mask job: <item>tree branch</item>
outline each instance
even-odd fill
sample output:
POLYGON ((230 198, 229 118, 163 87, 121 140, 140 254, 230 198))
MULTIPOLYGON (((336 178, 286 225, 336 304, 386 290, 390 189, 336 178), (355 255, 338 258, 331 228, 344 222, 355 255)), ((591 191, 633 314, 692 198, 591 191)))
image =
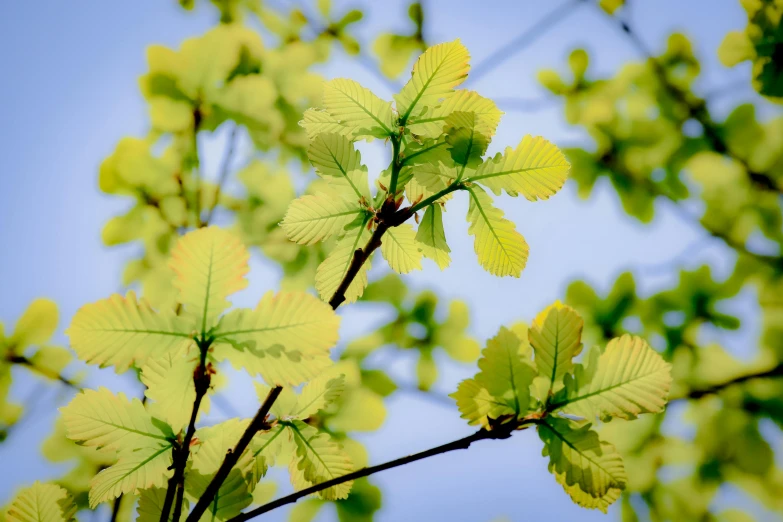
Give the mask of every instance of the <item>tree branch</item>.
POLYGON ((400 458, 381 464, 364 468, 353 472, 309 487, 271 502, 245 513, 238 515, 227 522, 242 522, 273 510, 288 504, 294 503, 304 497, 343 483, 372 475, 383 471, 401 466, 431 457, 457 450, 468 449, 472 443, 483 440, 496 440, 509 438, 514 431, 522 429, 528 425, 539 423, 539 418, 524 418, 518 422, 499 426, 495 429, 490 430, 482 429, 471 435, 431 449, 400 458))
POLYGON ((109 522, 116 522, 119 514, 120 508, 122 503, 123 495, 121 494, 117 497, 116 497, 113 503, 111 517, 109 522))
POLYGON ((181 444, 173 446, 173 463, 174 473, 168 481, 167 490, 161 513, 160 522, 170 522, 169 514, 174 504, 171 520, 178 522, 181 512, 184 493, 184 473, 190 454, 190 446, 196 429, 195 425, 201 403, 211 384, 211 376, 206 364, 206 357, 209 346, 205 344, 199 343, 200 357, 200 362, 194 373, 194 382, 196 394, 191 416, 184 439, 181 444), (174 501, 175 494, 177 501, 175 505, 174 501))
POLYGON ((362 249, 357 249, 354 253, 352 261, 342 280, 328 304, 335 310, 346 300, 345 293, 359 272, 364 263, 368 260, 370 256, 377 248, 381 246, 381 239, 383 235, 389 227, 383 222, 379 222, 376 228, 368 242, 362 249))
POLYGON ((574 13, 576 7, 585 2, 585 0, 570 0, 553 9, 507 44, 498 49, 471 69, 468 81, 474 82, 491 71, 514 55, 532 44, 541 36, 558 23, 566 19, 568 15, 574 13))
POLYGON ((268 429, 267 417, 272 406, 282 391, 282 387, 278 386, 271 389, 258 411, 234 448, 228 451, 225 458, 217 472, 187 518, 185 522, 198 522, 207 509, 227 477, 256 434, 260 431, 268 429))
POLYGON ((39 366, 35 365, 32 360, 22 355, 10 355, 5 359, 12 364, 18 364, 27 368, 36 373, 52 380, 58 381, 67 386, 76 390, 82 389, 78 385, 61 374, 39 366))
POLYGON ((708 395, 716 394, 723 390, 732 386, 745 383, 751 380, 766 378, 783 377, 783 362, 767 370, 755 373, 748 374, 740 376, 725 382, 701 388, 693 388, 686 395, 671 398, 669 402, 687 399, 698 399, 708 395))
POLYGON ((230 170, 236 143, 238 136, 239 125, 234 124, 228 139, 227 148, 223 160, 215 191, 214 198, 212 202, 205 218, 201 224, 202 227, 208 226, 211 220, 219 199, 223 186, 227 180, 230 170))

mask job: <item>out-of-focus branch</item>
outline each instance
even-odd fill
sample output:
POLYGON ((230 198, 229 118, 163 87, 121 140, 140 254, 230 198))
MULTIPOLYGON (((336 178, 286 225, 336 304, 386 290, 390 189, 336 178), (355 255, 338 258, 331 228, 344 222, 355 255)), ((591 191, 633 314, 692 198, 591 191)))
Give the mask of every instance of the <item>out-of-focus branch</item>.
POLYGON ((716 394, 727 388, 757 379, 783 377, 783 362, 767 370, 740 376, 725 382, 701 388, 693 388, 684 395, 670 398, 670 402, 675 401, 689 399, 698 399, 708 395, 716 394))

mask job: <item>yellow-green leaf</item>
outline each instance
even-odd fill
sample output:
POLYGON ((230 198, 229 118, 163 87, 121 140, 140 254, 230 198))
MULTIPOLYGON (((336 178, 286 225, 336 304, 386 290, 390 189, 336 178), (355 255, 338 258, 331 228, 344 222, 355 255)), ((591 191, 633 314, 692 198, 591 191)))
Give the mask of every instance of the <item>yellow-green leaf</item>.
POLYGON ((598 417, 618 417, 631 420, 643 413, 657 413, 663 411, 672 381, 670 365, 642 339, 635 336, 625 335, 609 342, 604 352, 596 347, 588 353, 584 364, 576 365, 573 376, 565 375, 565 389, 552 400, 552 408, 560 408, 565 413, 591 419, 598 417))
POLYGON ((443 133, 446 118, 454 112, 474 113, 476 117, 476 131, 483 135, 488 139, 492 138, 503 114, 492 100, 483 97, 474 91, 466 90, 458 90, 452 95, 448 97, 439 105, 426 111, 421 116, 409 121, 408 127, 413 134, 424 137, 436 138, 443 133))
MULTIPOLYGON (((141 370, 140 379, 146 387, 145 396, 154 402, 148 406, 158 415, 170 425, 175 434, 180 432, 187 424, 190 418, 196 394, 193 378, 194 372, 198 362, 197 356, 187 357, 170 354, 163 357, 150 359, 141 370)), ((201 411, 209 411, 209 396, 205 395, 201 405, 201 411)))
POLYGON ((308 156, 319 175, 337 187, 345 189, 345 195, 355 195, 357 200, 365 199, 369 201, 370 197, 367 167, 361 164, 361 153, 355 149, 353 142, 344 136, 336 134, 319 134, 312 141, 308 150, 308 156))
MULTIPOLYGON (((137 507, 137 517, 136 522, 159 522, 164 504, 166 495, 166 488, 151 488, 142 491, 140 495, 137 507)), ((187 514, 189 505, 187 498, 183 498, 183 512, 187 514)), ((169 513, 168 521, 172 521, 173 513, 173 507, 169 513)))
POLYGON ((440 204, 434 204, 427 207, 415 236, 416 241, 424 256, 434 261, 438 266, 442 270, 450 264, 450 249, 447 243, 443 223, 442 210, 440 204))
POLYGON ((7 510, 7 522, 70 522, 74 520, 73 516, 77 510, 73 500, 65 489, 56 485, 36 482, 31 486, 24 489, 15 496, 7 510))
POLYGON ((172 472, 169 468, 172 462, 172 445, 167 442, 156 445, 151 445, 131 451, 123 451, 117 463, 99 472, 90 482, 89 503, 91 508, 124 494, 135 493, 148 488, 164 486, 172 472))
POLYGON ((13 334, 8 341, 8 344, 14 346, 17 351, 21 351, 28 346, 42 344, 49 340, 53 334, 56 328, 58 320, 58 313, 56 304, 52 300, 40 298, 33 301, 17 322, 13 334))
MULTIPOLYGON (((558 301, 538 314, 529 330, 529 340, 535 355, 535 363, 539 374, 546 379, 549 392, 554 392, 561 388, 563 377, 574 368, 573 358, 581 352, 582 348, 581 337, 584 322, 580 316, 571 308, 558 301)), ((544 401, 548 397, 539 397, 544 401)))
MULTIPOLYGON (((345 475, 353 471, 351 460, 345 451, 327 434, 319 431, 315 428, 300 421, 296 421, 287 424, 296 447, 296 458, 289 467, 292 483, 297 491, 313 485, 345 475)), ((353 482, 349 481, 316 493, 319 497, 328 500, 334 500, 347 498, 353 482)))
POLYGON ((392 227, 387 230, 383 238, 381 246, 381 252, 391 268, 396 272, 403 274, 409 273, 413 270, 420 270, 423 255, 416 240, 416 234, 411 224, 404 223, 396 227, 392 227))
POLYGON ((180 238, 172 251, 170 265, 175 273, 174 286, 179 290, 180 302, 184 305, 186 314, 192 321, 191 327, 203 334, 216 323, 217 319, 231 304, 226 297, 248 286, 245 275, 249 270, 248 262, 249 254, 242 242, 235 234, 215 226, 211 226, 190 232, 180 238))
POLYGON ((355 201, 351 201, 340 197, 320 193, 313 195, 306 195, 291 202, 281 225, 290 240, 300 244, 311 245, 335 235, 340 235, 348 225, 363 217, 366 211, 355 201))
POLYGON ((76 395, 72 401, 61 410, 68 438, 84 445, 118 451, 127 450, 133 451, 139 448, 156 447, 160 444, 168 444, 168 439, 172 434, 170 427, 152 417, 138 399, 129 400, 122 392, 116 395, 106 388, 101 387, 97 390, 88 389, 76 395))
POLYGON ((468 74, 470 54, 458 39, 454 41, 436 45, 429 48, 418 58, 413 67, 412 77, 394 98, 403 124, 412 116, 418 116, 427 108, 434 108, 453 94, 454 88, 464 81, 468 74))
POLYGON ((489 340, 478 362, 478 366, 481 370, 475 377, 476 382, 484 387, 496 401, 507 404, 516 415, 524 415, 528 410, 530 395, 530 388, 535 372, 526 354, 528 350, 525 342, 510 330, 502 326, 497 335, 489 340))
MULTIPOLYGON (((335 247, 325 260, 318 266, 315 277, 315 286, 322 299, 328 302, 333 296, 347 272, 353 259, 355 251, 365 247, 371 236, 371 232, 367 230, 364 222, 361 227, 347 232, 345 236, 338 241, 335 247)), ((360 297, 367 285, 367 274, 371 264, 369 258, 363 265, 345 292, 346 304, 354 302, 360 297)))
POLYGON ((595 498, 606 498, 611 490, 625 488, 627 478, 622 459, 612 444, 600 441, 596 432, 591 430, 589 425, 575 428, 569 420, 553 417, 549 417, 538 425, 538 433, 545 446, 542 454, 549 457, 549 469, 553 474, 562 475, 563 485, 568 492, 568 486, 576 486, 583 492, 595 498))
POLYGON ((517 232, 513 223, 503 217, 504 213, 499 209, 493 206, 491 198, 479 187, 473 186, 467 190, 471 196, 467 218, 470 223, 469 233, 474 236, 474 249, 483 268, 494 275, 519 277, 526 264, 529 249, 522 235, 517 232))
POLYGON ((329 357, 329 349, 337 343, 340 319, 327 304, 304 292, 281 292, 276 295, 272 292, 267 292, 254 310, 240 309, 232 311, 223 318, 214 333, 216 343, 228 344, 261 360, 260 372, 269 385, 286 384, 297 385, 316 376, 308 362, 315 360, 318 372, 322 360, 329 357))
POLYGON ((305 130, 309 139, 312 140, 319 134, 338 134, 346 137, 351 140, 353 137, 349 128, 342 125, 337 118, 333 116, 324 110, 311 108, 304 111, 303 119, 299 123, 305 130))
POLYGON ((326 111, 338 120, 342 126, 346 127, 354 137, 376 137, 383 138, 391 135, 395 128, 393 115, 390 102, 386 102, 358 83, 352 80, 339 78, 330 81, 325 84, 323 101, 326 111))
POLYGON ((480 424, 488 428, 488 419, 496 419, 503 415, 515 415, 515 409, 504 401, 500 401, 492 396, 484 386, 480 384, 473 379, 467 379, 460 382, 456 392, 449 395, 454 398, 462 418, 467 420, 469 425, 475 425, 480 424))
POLYGON ((333 377, 327 373, 314 379, 304 386, 291 413, 291 416, 300 419, 306 419, 327 407, 341 396, 345 388, 345 381, 344 376, 333 377))
POLYGON ((84 306, 76 313, 70 327, 66 332, 70 339, 71 345, 79 358, 90 364, 98 364, 102 367, 114 365, 118 373, 126 370, 132 365, 143 365, 149 357, 158 357, 186 350, 193 342, 192 337, 195 333, 183 318, 175 315, 169 310, 154 311, 144 299, 137 300, 135 293, 131 290, 125 298, 116 294, 106 299, 84 306))
POLYGON ((532 137, 528 135, 524 137, 516 149, 507 148, 503 154, 498 153, 495 157, 487 160, 476 168, 476 172, 466 180, 480 183, 499 195, 503 189, 512 196, 520 194, 530 201, 547 199, 561 189, 569 175, 570 165, 563 154, 555 145, 540 137, 532 137))

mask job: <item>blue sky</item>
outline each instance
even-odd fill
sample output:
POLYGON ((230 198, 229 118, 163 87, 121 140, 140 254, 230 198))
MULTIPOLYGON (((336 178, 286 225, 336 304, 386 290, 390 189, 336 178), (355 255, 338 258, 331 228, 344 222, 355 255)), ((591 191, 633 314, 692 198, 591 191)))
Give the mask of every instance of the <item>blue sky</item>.
MULTIPOLYGON (((58 339, 65 343, 62 330, 79 306, 118 291, 123 263, 135 248, 106 249, 99 240, 104 221, 126 208, 127 203, 98 193, 97 167, 124 135, 143 135, 149 126, 136 78, 146 70, 144 46, 154 43, 176 46, 186 37, 200 34, 214 23, 214 12, 205 5, 193 13, 182 12, 172 0, 139 0, 127 2, 45 0, 0 3, 0 97, 4 102, 4 124, 0 129, 0 182, 0 239, 5 247, 0 260, 0 316, 9 327, 33 298, 43 296, 56 300, 62 313, 58 339)), ((405 279, 416 288, 433 288, 445 297, 466 299, 472 306, 473 332, 482 342, 503 324, 532 317, 541 307, 563 296, 568 281, 583 278, 605 289, 620 271, 667 261, 703 235, 700 231, 682 223, 661 202, 655 223, 645 226, 626 218, 608 187, 600 186, 589 201, 579 201, 571 185, 551 201, 532 204, 519 199, 502 198, 499 203, 528 241, 532 253, 521 279, 497 279, 483 272, 477 264, 464 220, 466 201, 456 201, 447 212, 446 230, 453 253, 453 266, 441 273, 433 263, 405 279)), ((504 516, 512 520, 606 520, 601 514, 574 507, 546 470, 536 435, 527 431, 504 442, 491 442, 384 473, 372 479, 384 489, 384 508, 377 521, 441 519, 488 521, 504 516)), ((595 8, 582 6, 524 51, 508 57, 507 62, 468 86, 489 97, 537 98, 545 94, 535 81, 535 72, 544 67, 563 68, 570 49, 586 47, 597 72, 610 75, 620 64, 638 57, 619 32, 595 8)), ((727 31, 745 26, 745 16, 736 0, 649 0, 635 4, 633 22, 650 48, 660 51, 669 32, 679 29, 691 37, 704 66, 700 87, 721 86, 748 78, 749 68, 724 69, 717 61, 715 50, 727 31)), ((555 3, 526 0, 489 2, 428 0, 427 36, 432 43, 461 38, 477 63, 540 19, 555 3)), ((454 410, 415 397, 398 394, 389 401, 387 422, 380 432, 360 437, 368 446, 371 462, 380 462, 445 442, 471 432, 454 410)), ((37 449, 55 417, 49 405, 66 401, 67 394, 51 389, 25 427, 25 435, 0 444, 0 461, 8 465, 0 478, 0 505, 8 499, 17 485, 56 475, 63 470, 44 463, 37 449)), ((507 112, 490 149, 491 153, 516 143, 526 133, 542 135, 562 145, 578 143, 582 134, 566 126, 557 102, 536 112, 507 112)), ((360 28, 361 41, 370 43, 379 31, 405 27, 406 2, 336 2, 339 9, 362 4, 368 13, 360 28)), ((339 53, 320 71, 326 77, 352 77, 389 99, 388 86, 339 53)), ((246 306, 276 284, 280 273, 270 264, 254 258, 250 285, 235 302, 246 306)), ((371 330, 380 315, 346 308, 344 338, 371 330)), ((719 268, 727 265, 726 251, 716 241, 685 261, 689 268, 708 261, 719 268)), ((203 140, 207 175, 215 175, 226 130, 203 140)), ((238 379, 229 390, 236 409, 251 414, 255 400, 248 382, 238 379)), ((138 393, 135 383, 107 372, 92 373, 88 383, 138 393)), ((447 394, 474 368, 448 363, 437 388, 447 394)), ((389 156, 376 145, 363 152, 371 170, 381 168, 389 156)), ((750 89, 740 90, 717 105, 718 110, 755 97, 750 89)), ((755 330, 719 339, 731 347, 754 339, 755 330)), ((22 377, 14 395, 22 399, 37 389, 22 377)), ((643 291, 672 281, 666 275, 642 280, 643 291)), ((401 375, 411 374, 411 361, 403 359, 393 369, 401 375)), ((751 297, 735 304, 744 316, 751 315, 751 297)), ((283 510, 268 520, 284 520, 283 510)))

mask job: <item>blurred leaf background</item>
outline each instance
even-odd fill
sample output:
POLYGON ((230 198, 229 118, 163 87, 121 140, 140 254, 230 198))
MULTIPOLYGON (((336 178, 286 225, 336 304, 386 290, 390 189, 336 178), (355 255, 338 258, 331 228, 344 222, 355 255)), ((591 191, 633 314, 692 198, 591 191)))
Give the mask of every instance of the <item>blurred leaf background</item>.
MULTIPOLYGON (((524 231, 532 252, 521 279, 498 280, 478 269, 469 240, 454 241, 452 269, 441 273, 433 262, 401 279, 376 266, 362 301, 345 309, 337 365, 346 376, 346 394, 318 422, 346 445, 355 463, 374 463, 435 445, 468 432, 447 394, 473 370, 480 347, 501 325, 531 320, 535 310, 560 297, 586 317, 586 342, 596 345, 625 332, 642 335, 674 365, 675 383, 668 412, 627 425, 616 420, 600 428, 625 457, 631 484, 608 517, 625 520, 721 521, 778 520, 783 512, 781 452, 783 417, 783 112, 781 0, 490 2, 456 1, 398 2, 199 0, 177 2, 145 0, 131 4, 6 3, 0 9, 3 71, 0 94, 6 103, 0 212, 4 252, 0 260, 0 314, 5 324, 0 337, 0 460, 7 466, 0 480, 0 504, 33 479, 53 479, 73 492, 84 508, 88 479, 105 464, 96 452, 67 442, 55 412, 81 386, 105 385, 139 396, 137 377, 91 370, 72 361, 62 331, 79 305, 130 286, 162 308, 173 303, 164 261, 178 234, 206 219, 238 231, 253 250, 253 279, 236 304, 249 305, 269 287, 310 288, 316 267, 332 245, 302 247, 288 242, 278 225, 294 196, 314 190, 316 182, 304 154, 308 139, 298 122, 306 108, 319 104, 322 78, 352 77, 383 96, 396 89, 415 58, 427 45, 460 37, 472 53, 473 69, 466 85, 495 100, 505 114, 498 144, 528 133, 544 135, 565 149, 574 167, 566 191, 544 207, 506 200, 504 210, 524 231)), ((307 501, 270 515, 269 520, 390 520, 597 519, 604 516, 569 504, 553 480, 539 480, 547 468, 523 433, 504 443, 490 443, 358 481, 346 502, 307 501)), ((210 406, 210 420, 252 414, 256 399, 251 381, 236 374, 210 406)), ((361 150, 374 176, 383 168, 381 145, 373 142, 361 150)), ((446 232, 468 226, 457 212, 445 216, 446 232)), ((256 490, 259 504, 276 493, 270 486, 256 490)), ((93 513, 95 520, 109 519, 106 510, 93 513)))

